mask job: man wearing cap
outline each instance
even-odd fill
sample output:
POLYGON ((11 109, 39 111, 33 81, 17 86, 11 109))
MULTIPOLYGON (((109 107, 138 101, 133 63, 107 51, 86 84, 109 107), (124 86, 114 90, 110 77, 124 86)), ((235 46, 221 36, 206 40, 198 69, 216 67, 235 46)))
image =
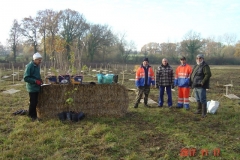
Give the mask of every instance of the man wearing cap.
POLYGON ((192 71, 192 67, 186 63, 186 59, 183 55, 182 57, 181 55, 180 60, 181 65, 177 67, 175 76, 174 85, 177 86, 178 86, 178 99, 177 108, 183 108, 183 107, 187 110, 191 109, 190 108, 189 103, 190 85, 190 75, 192 71))
POLYGON ((138 103, 139 103, 141 98, 144 92, 144 105, 145 107, 149 107, 147 103, 148 103, 148 96, 150 92, 150 88, 151 84, 154 85, 155 85, 154 74, 152 67, 149 65, 149 61, 148 58, 144 58, 143 62, 136 72, 136 75, 135 84, 137 88, 137 94, 136 101, 134 107, 134 108, 138 108, 138 103))
POLYGON ((29 93, 30 102, 29 107, 29 116, 34 122, 37 118, 37 115, 36 108, 38 101, 38 96, 42 82, 40 72, 40 66, 39 66, 42 60, 42 57, 38 52, 33 55, 33 60, 27 64, 25 69, 24 76, 24 80, 26 83, 26 88, 29 93))
POLYGON ((159 94, 158 107, 162 107, 164 102, 164 96, 165 88, 167 93, 168 99, 167 98, 168 107, 171 108, 172 106, 172 94, 171 89, 174 88, 174 74, 173 69, 169 64, 167 59, 165 58, 162 59, 162 64, 158 67, 156 75, 156 83, 157 87, 159 90, 159 94))
POLYGON ((191 84, 193 89, 194 87, 195 97, 197 101, 197 112, 196 110, 195 114, 201 114, 203 119, 204 118, 206 117, 207 109, 207 104, 206 89, 208 89, 211 75, 211 71, 209 65, 204 61, 204 57, 202 54, 198 54, 196 57, 196 63, 197 63, 194 67, 191 76, 191 84))

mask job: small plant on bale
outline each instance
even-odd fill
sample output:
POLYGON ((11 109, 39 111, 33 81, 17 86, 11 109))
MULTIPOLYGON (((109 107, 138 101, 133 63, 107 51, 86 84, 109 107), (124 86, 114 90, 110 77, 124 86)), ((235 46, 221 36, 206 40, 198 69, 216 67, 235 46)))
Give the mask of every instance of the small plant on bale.
POLYGON ((88 68, 85 64, 82 68, 83 74, 88 71, 88 68))
POLYGON ((69 107, 70 106, 74 105, 74 100, 73 96, 74 94, 77 90, 77 88, 74 88, 74 89, 65 93, 65 96, 69 97, 66 99, 66 103, 69 107))
MULTIPOLYGON (((66 103, 69 107, 69 110, 71 106, 74 105, 74 97, 73 99, 74 94, 77 90, 77 89, 75 86, 74 88, 66 93, 65 92, 65 96, 67 96, 66 103)), ((69 61, 70 61, 72 75, 74 75, 76 73, 76 69, 74 65, 75 59, 75 57, 74 52, 71 52, 71 57, 69 61)))

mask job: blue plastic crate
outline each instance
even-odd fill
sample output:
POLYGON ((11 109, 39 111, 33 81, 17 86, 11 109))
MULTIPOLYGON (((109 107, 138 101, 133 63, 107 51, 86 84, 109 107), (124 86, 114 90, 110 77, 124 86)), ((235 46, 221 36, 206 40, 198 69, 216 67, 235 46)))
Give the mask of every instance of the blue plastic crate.
POLYGON ((56 76, 49 76, 51 77, 47 77, 48 81, 48 83, 57 83, 57 79, 56 76))
POLYGON ((70 75, 60 75, 59 77, 58 75, 59 83, 63 84, 67 84, 70 83, 70 75))

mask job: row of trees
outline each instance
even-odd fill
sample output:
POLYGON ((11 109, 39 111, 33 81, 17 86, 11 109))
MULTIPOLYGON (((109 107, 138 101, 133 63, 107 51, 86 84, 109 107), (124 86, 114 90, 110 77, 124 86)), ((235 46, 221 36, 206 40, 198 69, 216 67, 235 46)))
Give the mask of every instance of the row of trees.
MULTIPOLYGON (((87 22, 83 15, 76 11, 69 9, 58 11, 48 10, 38 11, 36 17, 29 17, 25 18, 20 22, 14 19, 8 40, 12 56, 12 61, 16 61, 17 54, 24 53, 28 57, 34 53, 39 52, 43 53, 45 61, 50 61, 54 65, 62 63, 68 63, 71 59, 75 60, 77 64, 81 63, 83 59, 90 62, 95 61, 101 62, 112 61, 125 63, 131 59, 135 58, 141 54, 142 52, 143 56, 158 55, 162 55, 166 57, 175 58, 179 55, 186 55, 190 61, 193 61, 196 54, 201 53, 205 54, 208 57, 236 57, 240 56, 240 42, 234 44, 236 41, 236 36, 233 34, 224 34, 222 40, 216 41, 214 38, 202 39, 200 34, 193 31, 190 31, 186 34, 181 42, 173 43, 161 43, 161 44, 153 42, 147 44, 142 47, 141 51, 137 51, 133 41, 127 42, 125 34, 115 34, 108 25, 92 24, 87 22)), ((5 55, 9 53, 0 43, 0 54, 5 55)))
MULTIPOLYGON (((56 63, 69 62, 71 58, 77 59, 80 64, 83 54, 84 54, 89 61, 93 61, 96 56, 100 56, 104 60, 107 55, 113 50, 117 51, 117 53, 121 56, 120 58, 125 62, 129 54, 134 50, 135 50, 135 46, 133 42, 127 42, 125 34, 114 34, 111 29, 108 25, 92 24, 87 22, 83 15, 76 11, 69 9, 58 11, 60 12, 47 9, 48 10, 38 11, 36 17, 31 17, 24 18, 20 23, 16 20, 13 21, 13 25, 10 31, 10 35, 8 40, 11 51, 12 51, 13 59, 16 63, 16 58, 19 52, 32 54, 36 52, 40 52, 43 53, 45 61, 52 61, 52 63, 56 63)), ((2 54, 6 54, 6 52, 1 52, 2 54)))
POLYGON ((235 44, 236 40, 236 35, 232 34, 224 34, 222 38, 219 39, 219 41, 216 41, 214 37, 205 39, 201 38, 201 37, 200 33, 197 33, 193 31, 189 31, 184 37, 182 41, 177 43, 149 43, 143 46, 141 50, 142 52, 146 54, 146 55, 150 53, 153 54, 168 55, 168 57, 176 57, 176 55, 183 55, 187 56, 190 61, 193 61, 196 55, 200 53, 205 55, 207 57, 218 57, 222 58, 229 57, 240 57, 240 40, 239 42, 235 44))

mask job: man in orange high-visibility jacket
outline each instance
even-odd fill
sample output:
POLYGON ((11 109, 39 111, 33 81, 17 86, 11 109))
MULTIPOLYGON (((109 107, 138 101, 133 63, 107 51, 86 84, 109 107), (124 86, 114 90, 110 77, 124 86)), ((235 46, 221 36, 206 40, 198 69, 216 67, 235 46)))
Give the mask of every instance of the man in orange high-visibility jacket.
POLYGON ((144 92, 144 105, 145 107, 149 107, 147 103, 148 103, 148 96, 150 92, 150 88, 151 84, 154 85, 155 85, 154 74, 152 67, 149 64, 148 58, 144 58, 142 65, 140 66, 136 72, 136 75, 135 84, 137 88, 137 94, 135 103, 134 108, 138 108, 138 104, 140 101, 143 94, 144 92))
POLYGON ((177 67, 175 76, 174 85, 177 86, 178 86, 178 99, 177 108, 183 108, 183 107, 187 110, 191 109, 190 108, 189 104, 190 86, 190 75, 192 71, 192 67, 186 63, 186 58, 183 56, 181 56, 180 59, 181 65, 177 67))

